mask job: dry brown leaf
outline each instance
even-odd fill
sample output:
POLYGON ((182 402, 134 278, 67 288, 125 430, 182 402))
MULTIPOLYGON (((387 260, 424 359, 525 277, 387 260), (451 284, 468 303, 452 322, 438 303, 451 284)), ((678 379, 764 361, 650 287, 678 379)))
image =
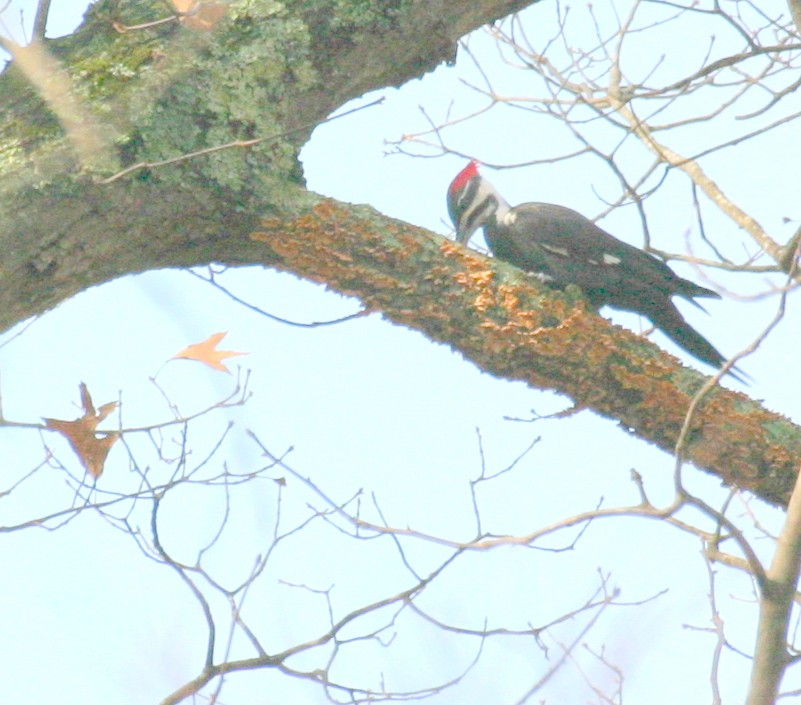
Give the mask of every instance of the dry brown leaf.
POLYGON ((45 418, 46 427, 62 434, 67 439, 74 451, 89 474, 96 479, 102 475, 106 458, 111 447, 121 435, 115 431, 97 433, 96 428, 117 406, 116 402, 105 403, 96 412, 86 384, 80 383, 81 402, 84 412, 83 417, 70 421, 57 419, 45 418))
POLYGON ((198 30, 210 30, 217 24, 224 15, 227 9, 225 5, 221 2, 197 0, 172 0, 172 4, 178 13, 182 15, 180 20, 183 25, 190 28, 198 30))
POLYGON ((216 350, 216 347, 227 334, 227 332, 221 332, 212 335, 204 341, 190 345, 175 355, 172 359, 186 359, 198 361, 216 370, 225 372, 230 374, 230 370, 221 361, 230 357, 249 354, 244 352, 216 350))

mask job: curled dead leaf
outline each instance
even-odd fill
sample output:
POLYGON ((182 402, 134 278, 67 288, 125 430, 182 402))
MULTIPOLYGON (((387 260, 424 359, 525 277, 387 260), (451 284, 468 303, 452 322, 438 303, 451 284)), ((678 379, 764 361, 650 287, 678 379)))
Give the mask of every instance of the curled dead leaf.
POLYGON ((103 405, 96 411, 86 384, 80 383, 81 400, 85 415, 77 419, 69 421, 59 419, 45 418, 46 427, 63 435, 68 441, 84 467, 91 476, 96 479, 103 473, 105 460, 112 446, 120 436, 119 432, 113 431, 97 433, 96 428, 118 406, 117 402, 111 402, 103 405))
POLYGON ((192 29, 199 30, 210 30, 220 21, 227 11, 226 5, 221 2, 217 2, 213 0, 172 0, 172 3, 177 12, 181 15, 180 20, 183 25, 192 29))
POLYGON ((220 332, 212 335, 204 341, 190 345, 175 355, 170 359, 187 359, 200 362, 216 370, 225 372, 230 374, 230 370, 221 361, 230 357, 249 354, 244 352, 217 350, 216 347, 226 335, 226 332, 220 332))

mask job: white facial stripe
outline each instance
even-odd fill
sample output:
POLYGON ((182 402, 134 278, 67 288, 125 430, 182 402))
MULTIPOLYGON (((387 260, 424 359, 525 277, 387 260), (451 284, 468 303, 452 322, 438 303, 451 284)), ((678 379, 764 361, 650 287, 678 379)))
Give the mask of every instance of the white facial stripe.
POLYGON ((495 211, 497 207, 497 203, 491 195, 487 195, 479 201, 472 203, 465 211, 462 217, 461 222, 465 231, 472 232, 482 226, 495 211))
POLYGON ((470 180, 459 196, 457 204, 464 209, 459 220, 459 232, 472 234, 476 229, 483 226, 498 209, 499 201, 496 193, 490 184, 482 179, 478 178, 470 180))

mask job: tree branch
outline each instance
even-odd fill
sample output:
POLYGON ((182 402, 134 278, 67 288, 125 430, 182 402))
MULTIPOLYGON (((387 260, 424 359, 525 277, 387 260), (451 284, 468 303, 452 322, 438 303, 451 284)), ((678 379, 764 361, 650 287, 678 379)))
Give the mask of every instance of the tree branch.
MULTIPOLYGON (((531 3, 516 0, 409 3, 395 15, 375 1, 370 21, 349 25, 350 35, 334 43, 333 18, 322 11, 346 6, 342 0, 299 15, 281 14, 274 5, 248 6, 247 12, 273 13, 248 24, 255 36, 242 31, 236 15, 202 36, 176 23, 119 35, 111 22, 154 18, 146 0, 124 4, 130 18, 113 15, 116 3, 96 2, 79 32, 59 46, 59 57, 84 83, 76 88, 95 98, 94 113, 104 116, 119 148, 120 164, 101 174, 77 171, 71 144, 16 68, 0 76, 0 98, 7 107, 0 124, 0 250, 0 329, 5 330, 87 288, 128 274, 169 267, 188 267, 217 262, 235 266, 260 264, 286 270, 361 299, 367 307, 457 349, 489 373, 562 393, 671 453, 687 409, 702 380, 653 345, 584 311, 571 296, 546 294, 514 268, 487 260, 432 234, 359 208, 316 197, 298 185, 297 151, 310 130, 297 127, 321 121, 339 104, 375 87, 401 83, 453 57, 457 38, 474 27, 531 3), (292 133, 291 139, 212 153, 213 145, 292 133), (268 56, 268 51, 284 52, 285 63, 272 80, 252 55, 268 56), (101 179, 139 162, 166 165, 102 185, 101 179), (210 42, 223 32, 225 51, 216 52, 210 42), (179 155, 205 150, 196 159, 175 161, 179 155), (309 46, 296 45, 309 36, 309 46)), ((730 484, 745 488, 773 503, 785 503, 793 486, 801 450, 801 429, 734 393, 718 389, 706 398, 688 435, 687 458, 730 484)))
POLYGON ((46 26, 50 8, 51 0, 38 0, 38 2, 35 16, 32 35, 34 39, 43 40, 45 37, 46 26))
POLYGON ((797 482, 789 502, 786 520, 779 536, 773 561, 767 573, 767 580, 761 593, 759 619, 751 682, 746 705, 769 705, 775 703, 783 675, 790 662, 790 655, 787 649, 787 639, 791 612, 801 569, 801 482, 797 482))

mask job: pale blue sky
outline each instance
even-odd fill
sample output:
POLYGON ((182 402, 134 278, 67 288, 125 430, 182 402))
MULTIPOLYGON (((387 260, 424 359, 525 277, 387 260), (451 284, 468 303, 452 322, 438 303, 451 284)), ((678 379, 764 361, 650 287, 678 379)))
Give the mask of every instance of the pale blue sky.
MULTIPOLYGON (((275 454, 294 446, 287 462, 340 503, 363 488, 363 512, 377 521, 369 500, 374 493, 389 524, 462 541, 476 533, 468 482, 480 472, 479 428, 488 472, 507 467, 537 436, 543 439, 515 470, 477 489, 485 532, 522 534, 592 507, 634 504, 639 500, 629 478, 632 467, 642 473, 655 502, 670 500, 672 458, 586 411, 566 420, 520 423, 505 419, 561 410, 568 400, 486 375, 455 352, 376 316, 309 331, 255 317, 184 272, 158 272, 113 282, 68 300, 0 349, 0 388, 5 416, 17 421, 76 417, 79 381, 86 382, 97 404, 123 397, 123 424, 133 426, 170 418, 169 410, 149 379, 153 375, 184 412, 199 409, 226 394, 233 379, 186 362, 162 363, 181 348, 222 329, 229 332, 221 348, 251 352, 232 362, 252 371, 253 399, 243 408, 216 413, 188 427, 193 463, 212 449, 230 418, 236 424, 210 466, 252 471, 265 463, 244 430, 252 429, 275 454)), ((144 557, 132 539, 92 512, 53 532, 29 529, 0 535, 4 579, 0 584, 0 683, 7 703, 154 704, 202 668, 204 625, 197 605, 173 572, 144 557)), ((590 633, 589 642, 625 671, 627 702, 710 703, 708 678, 713 636, 683 626, 709 626, 708 580, 698 541, 655 522, 628 519, 595 523, 571 553, 508 548, 465 556, 421 598, 421 605, 445 621, 523 629, 575 608, 594 592, 600 567, 630 603, 670 591, 644 606, 610 608, 590 633)), ((459 114, 482 102, 460 79, 479 80, 463 52, 456 67, 444 67, 401 88, 380 91, 385 104, 318 128, 302 154, 310 189, 448 234, 444 190, 464 161, 390 155, 386 141, 427 128, 419 105, 437 120, 451 107, 459 114)), ((337 614, 409 586, 409 577, 387 539, 355 543, 319 520, 279 545, 269 569, 248 596, 246 617, 263 630, 268 651, 326 631, 325 599, 288 583, 330 591, 337 614)), ((708 161, 713 177, 782 242, 793 232, 798 216, 796 122, 788 127, 708 161)), ((373 687, 421 688, 461 672, 476 654, 477 642, 447 637, 404 616, 389 650, 358 643, 335 672, 357 674, 373 687)), ((598 162, 583 161, 486 173, 512 203, 530 200, 557 202, 594 217, 620 189, 598 162)), ((557 124, 520 111, 501 109, 452 133, 452 147, 489 162, 541 159, 569 150, 570 139, 557 124)), ((550 665, 530 638, 488 640, 483 657, 464 683, 431 702, 474 705, 514 703, 550 665)), ((276 514, 277 484, 263 479, 232 489, 230 531, 208 558, 210 568, 225 581, 241 581, 268 544, 276 514)), ((241 297, 289 320, 325 320, 356 311, 359 304, 287 275, 250 267, 222 279, 241 297)), ((748 392, 792 418, 800 418, 797 342, 801 333, 794 296, 789 298, 787 317, 758 353, 741 365, 755 379, 748 392)), ((162 539, 177 558, 189 562, 216 531, 224 505, 221 493, 186 487, 169 495, 162 509, 162 539)), ((755 303, 729 299, 708 304, 710 315, 688 310, 692 322, 727 354, 746 346, 774 316, 776 299, 755 303)), ((71 505, 75 491, 62 471, 47 467, 0 501, 0 528, 71 505)), ((324 703, 321 690, 274 674, 230 677, 222 694, 223 703, 324 703)), ((648 204, 652 233, 666 249, 681 251, 695 221, 684 189, 671 184, 648 204)), ((747 579, 722 570, 721 606, 732 644, 749 651, 755 614, 747 579)), ((38 432, 4 429, 0 434, 0 458, 11 477, 23 476, 44 458, 38 432)), ((510 94, 533 90, 525 73, 501 73, 488 38, 479 32, 470 45, 510 94)), ((549 702, 591 702, 592 695, 574 667, 566 667, 547 688, 549 702)), ((98 490, 120 493, 137 485, 125 450, 114 447, 98 490)), ((282 502, 283 522, 301 521, 314 497, 290 476, 282 502)), ((724 702, 740 702, 748 662, 729 654, 723 663, 724 702)), ((615 211, 602 226, 631 243, 642 242, 639 224, 631 208, 615 211)), ((428 542, 408 541, 407 558, 424 574, 448 553, 428 542)), ((168 473, 145 438, 131 439, 132 457, 156 478, 168 473)), ((715 505, 725 496, 716 480, 689 468, 688 485, 715 505)), ((555 4, 544 1, 526 13, 532 32, 553 33, 555 4)), ((74 23, 77 4, 53 0, 52 21, 65 32, 74 23)), ((743 236, 726 218, 708 217, 733 252, 743 236)), ((46 435, 47 446, 80 478, 80 467, 61 439, 46 435)), ((760 287, 762 278, 730 274, 725 284, 743 295, 760 287)), ((609 671, 582 655, 584 667, 602 687, 610 687, 609 671)), ((700 56, 669 56, 664 70, 680 73, 700 56)), ((149 515, 141 505, 131 513, 131 523, 147 535, 149 515)), ((567 644, 581 625, 578 619, 555 632, 567 644)), ((778 514, 753 503, 763 521, 775 530, 778 514)), ((700 129, 681 136, 684 146, 710 137, 700 129)), ((569 531, 546 544, 564 547, 575 533, 569 531)), ((660 54, 642 45, 643 66, 660 54)), ((3 15, 7 26, 17 19, 15 2, 3 15)), ((615 314, 614 318, 638 330, 636 318, 615 314)), ((223 617, 228 606, 213 597, 215 613, 223 617)), ((652 339, 677 354, 660 334, 652 339)), ((238 655, 253 655, 238 641, 238 655)))

